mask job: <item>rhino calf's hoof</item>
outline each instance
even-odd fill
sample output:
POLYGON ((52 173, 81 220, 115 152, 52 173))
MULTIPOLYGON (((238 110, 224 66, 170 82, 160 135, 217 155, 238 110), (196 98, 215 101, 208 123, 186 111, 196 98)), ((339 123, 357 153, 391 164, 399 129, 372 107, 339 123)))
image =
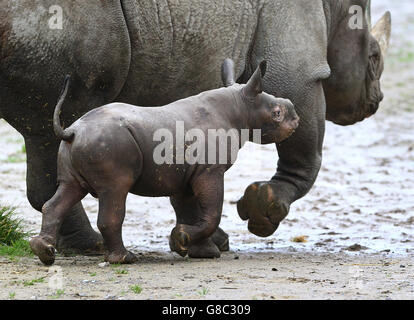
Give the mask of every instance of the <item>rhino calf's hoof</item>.
POLYGON ((138 260, 136 256, 136 255, 129 251, 126 251, 122 253, 110 253, 105 256, 105 262, 109 262, 111 264, 130 264, 134 263, 138 260))
POLYGON ((55 260, 55 250, 54 246, 41 237, 37 236, 39 237, 35 237, 30 240, 30 246, 35 255, 37 255, 42 263, 48 266, 53 264, 55 260))
POLYGON ((188 245, 190 242, 190 238, 189 234, 184 231, 180 230, 177 227, 172 230, 170 238, 170 246, 171 250, 177 252, 180 256, 184 257, 187 255, 188 251, 188 245))
POLYGON ((217 229, 211 237, 211 238, 214 243, 218 248, 221 252, 226 252, 230 250, 229 243, 229 238, 228 234, 221 229, 222 228, 217 228, 217 229))

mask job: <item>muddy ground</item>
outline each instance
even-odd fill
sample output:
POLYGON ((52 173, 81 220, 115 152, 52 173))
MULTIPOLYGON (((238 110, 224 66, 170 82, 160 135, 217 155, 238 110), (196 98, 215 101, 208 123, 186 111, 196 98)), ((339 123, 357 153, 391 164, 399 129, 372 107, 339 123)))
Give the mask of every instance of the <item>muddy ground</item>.
MULTIPOLYGON (((274 145, 263 147, 250 144, 241 151, 237 164, 226 174, 224 211, 221 227, 230 234, 231 251, 216 260, 184 259, 169 252, 168 237, 176 217, 167 199, 154 199, 130 196, 127 203, 127 214, 123 230, 126 246, 140 256, 139 262, 130 266, 102 266, 102 257, 58 257, 53 270, 43 266, 34 258, 24 258, 12 261, 5 257, 0 257, 0 299, 279 299, 414 299, 414 293, 414 63, 414 6, 410 0, 401 0, 397 3, 387 0, 373 0, 374 18, 392 6, 393 22, 393 38, 382 83, 385 98, 377 115, 353 127, 339 127, 327 122, 323 167, 311 193, 291 206, 291 213, 272 237, 261 239, 247 232, 247 224, 239 219, 234 203, 252 181, 268 180, 274 174, 277 158, 274 145), (305 242, 293 242, 293 237, 304 236, 305 242)), ((23 138, 0 119, 0 204, 17 206, 28 228, 36 232, 40 230, 41 215, 31 208, 26 198, 25 175, 26 170, 23 138)), ((96 226, 97 201, 89 196, 83 202, 93 225, 96 226)))

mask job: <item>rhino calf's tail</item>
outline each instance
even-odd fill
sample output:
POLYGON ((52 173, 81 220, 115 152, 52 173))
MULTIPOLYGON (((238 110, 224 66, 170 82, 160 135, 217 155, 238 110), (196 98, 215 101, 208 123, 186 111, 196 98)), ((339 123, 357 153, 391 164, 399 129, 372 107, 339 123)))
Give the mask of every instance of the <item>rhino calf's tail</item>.
POLYGON ((54 131, 56 136, 61 140, 67 141, 68 142, 72 142, 74 138, 74 132, 73 132, 68 129, 64 130, 60 122, 60 117, 61 108, 63 104, 67 94, 69 88, 70 82, 70 76, 66 75, 64 82, 64 87, 60 96, 57 104, 54 111, 53 122, 54 131))

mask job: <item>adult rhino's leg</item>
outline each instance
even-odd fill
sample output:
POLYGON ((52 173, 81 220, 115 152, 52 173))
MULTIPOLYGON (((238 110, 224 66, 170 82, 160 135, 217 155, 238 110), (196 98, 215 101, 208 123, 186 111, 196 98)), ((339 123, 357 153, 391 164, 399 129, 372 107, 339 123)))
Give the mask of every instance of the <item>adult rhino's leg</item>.
POLYGON ((244 195, 239 201, 237 206, 240 217, 244 220, 249 220, 248 227, 251 232, 259 236, 264 237, 272 235, 289 212, 291 203, 302 197, 310 190, 316 179, 321 165, 322 153, 322 146, 325 128, 325 100, 321 84, 319 81, 299 95, 288 96, 294 103, 301 120, 298 129, 289 139, 278 145, 279 161, 276 175, 270 181, 253 183, 246 190, 244 195))
POLYGON ((326 55, 328 44, 326 19, 323 3, 319 1, 296 0, 298 1, 269 1, 261 12, 255 38, 245 72, 241 80, 245 79, 263 59, 267 60, 269 68, 264 79, 264 91, 279 97, 290 99, 294 104, 300 119, 299 127, 291 137, 277 146, 279 157, 277 172, 271 181, 254 183, 248 187, 243 197, 238 203, 238 209, 240 216, 244 219, 249 219, 249 230, 259 236, 269 236, 274 233, 281 221, 287 216, 292 202, 304 196, 314 184, 320 168, 322 155, 322 146, 325 128, 326 105, 321 80, 326 79, 331 74, 326 55), (310 13, 316 19, 307 19, 310 13))
MULTIPOLYGON (((66 74, 72 75, 71 86, 60 117, 65 128, 93 108, 114 101, 124 85, 129 71, 131 54, 130 41, 120 1, 84 1, 46 0, 42 1, 17 0, 13 1, 0 1, 0 103, 1 113, 5 120, 24 136, 26 141, 28 161, 27 184, 29 202, 40 212, 43 204, 51 198, 56 190, 56 168, 58 144, 54 135, 52 125, 53 111, 66 74), (61 27, 56 9, 61 9, 61 27)), ((91 227, 82 206, 79 202, 70 212, 64 222, 59 235, 58 246, 62 251, 86 253, 100 253, 102 248, 102 238, 91 227)))
MULTIPOLYGON (((31 136, 25 138, 27 157, 27 197, 33 208, 41 212, 44 204, 55 194, 57 187, 56 172, 57 174, 57 153, 59 144, 55 137, 41 136, 31 136)), ((80 201, 70 211, 65 218, 63 223, 60 229, 57 241, 57 248, 59 252, 64 253, 89 254, 104 254, 104 249, 102 236, 93 230, 88 219, 80 201)))

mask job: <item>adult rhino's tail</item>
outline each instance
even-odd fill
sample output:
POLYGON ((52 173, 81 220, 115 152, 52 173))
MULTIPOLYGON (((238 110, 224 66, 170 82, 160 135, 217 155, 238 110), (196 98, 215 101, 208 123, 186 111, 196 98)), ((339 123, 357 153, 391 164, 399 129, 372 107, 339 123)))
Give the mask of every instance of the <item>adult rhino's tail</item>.
POLYGON ((70 83, 70 76, 66 75, 64 82, 64 87, 62 91, 57 104, 54 111, 53 123, 55 135, 61 140, 63 140, 69 142, 73 141, 74 136, 74 132, 69 129, 64 130, 60 122, 60 117, 61 108, 63 104, 67 94, 70 83))

